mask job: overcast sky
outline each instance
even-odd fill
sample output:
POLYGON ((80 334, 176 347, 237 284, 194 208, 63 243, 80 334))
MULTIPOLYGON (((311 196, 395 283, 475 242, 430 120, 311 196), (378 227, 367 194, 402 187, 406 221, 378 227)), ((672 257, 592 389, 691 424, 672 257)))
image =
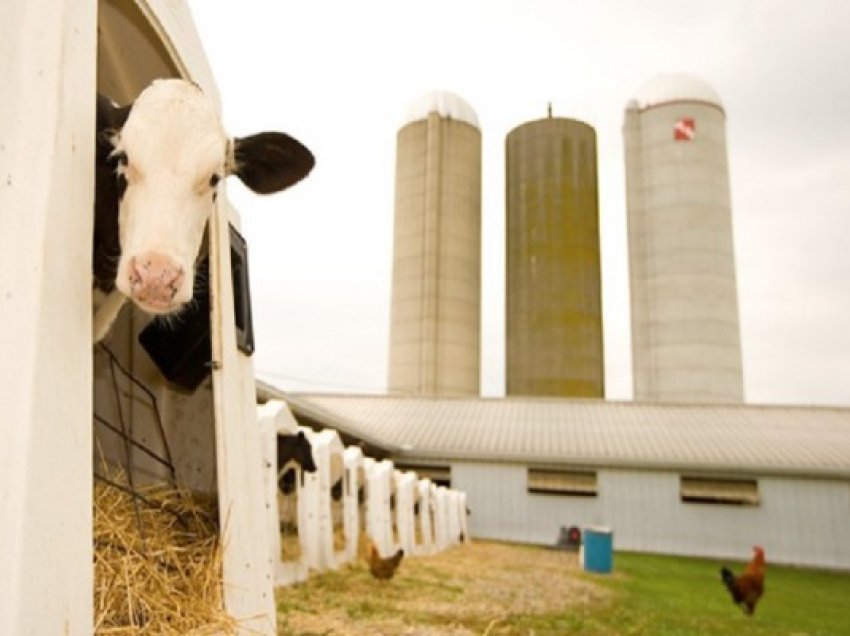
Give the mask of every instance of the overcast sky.
POLYGON ((192 0, 190 4, 222 96, 225 124, 232 135, 245 135, 265 129, 282 129, 306 143, 318 160, 310 178, 283 194, 259 198, 231 179, 228 192, 240 213, 249 248, 258 376, 288 390, 382 392, 386 389, 396 134, 411 103, 430 90, 449 90, 463 97, 478 114, 483 136, 482 394, 495 397, 504 394, 504 138, 511 128, 546 115, 546 102, 553 102, 554 115, 584 120, 596 129, 598 141, 606 393, 611 400, 632 398, 622 123, 625 104, 641 85, 663 71, 695 74, 714 87, 725 104, 746 400, 751 403, 850 404, 850 36, 850 3, 845 0, 643 0, 639 2, 548 0, 311 1, 297 2, 192 0))

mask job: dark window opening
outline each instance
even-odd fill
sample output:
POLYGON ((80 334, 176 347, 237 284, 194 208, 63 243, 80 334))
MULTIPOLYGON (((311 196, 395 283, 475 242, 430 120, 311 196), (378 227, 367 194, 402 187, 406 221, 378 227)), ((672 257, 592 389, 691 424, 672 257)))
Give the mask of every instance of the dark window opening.
POLYGON ((529 468, 527 472, 527 491, 533 494, 560 495, 586 497, 596 497, 598 493, 596 472, 588 471, 567 471, 547 469, 537 469, 529 468))
POLYGON ((682 476, 680 480, 680 501, 688 503, 745 506, 757 506, 760 502, 757 479, 740 479, 692 477, 682 476))

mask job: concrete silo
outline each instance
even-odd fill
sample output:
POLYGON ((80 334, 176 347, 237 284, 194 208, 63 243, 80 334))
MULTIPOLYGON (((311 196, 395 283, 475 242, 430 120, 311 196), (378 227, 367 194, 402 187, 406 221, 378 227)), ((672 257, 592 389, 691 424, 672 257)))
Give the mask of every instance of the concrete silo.
POLYGON ((521 125, 508 134, 506 143, 506 394, 511 395, 532 395, 604 397, 604 374, 601 296, 596 137, 594 129, 585 123, 565 118, 554 118, 550 117, 521 125))
POLYGON ((634 391, 635 400, 685 402, 743 402, 742 364, 730 202, 724 108, 716 92, 701 80, 685 75, 661 75, 643 86, 627 106, 623 131, 625 145, 634 391))
POLYGON ((475 113, 463 99, 450 93, 438 92, 425 95, 413 105, 397 136, 393 267, 389 355, 389 392, 396 394, 434 395, 478 395, 480 391, 480 284, 481 262, 481 134, 475 113))

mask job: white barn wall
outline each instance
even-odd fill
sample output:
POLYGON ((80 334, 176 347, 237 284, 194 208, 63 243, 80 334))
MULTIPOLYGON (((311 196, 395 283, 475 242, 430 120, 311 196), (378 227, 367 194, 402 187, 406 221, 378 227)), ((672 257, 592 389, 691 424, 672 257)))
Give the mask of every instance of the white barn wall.
POLYGON ((473 537, 550 545, 554 544, 561 525, 604 525, 613 528, 615 549, 722 558, 746 559, 753 543, 765 546, 770 562, 831 568, 850 569, 850 482, 839 480, 774 477, 759 478, 760 505, 753 507, 682 503, 679 498, 679 472, 612 469, 597 470, 598 496, 594 498, 528 494, 526 490, 526 465, 517 464, 458 462, 452 464, 452 486, 467 493, 470 532, 473 537))

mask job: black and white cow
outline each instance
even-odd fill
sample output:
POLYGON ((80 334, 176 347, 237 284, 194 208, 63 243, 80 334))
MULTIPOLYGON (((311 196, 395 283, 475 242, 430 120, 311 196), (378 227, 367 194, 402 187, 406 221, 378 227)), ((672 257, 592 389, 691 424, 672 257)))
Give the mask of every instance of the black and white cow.
POLYGON ((147 87, 130 106, 119 107, 99 94, 97 109, 95 225, 93 250, 95 303, 93 334, 95 343, 104 337, 127 298, 147 313, 160 316, 177 312, 193 298, 194 266, 200 250, 206 224, 214 208, 219 180, 233 174, 255 193, 267 194, 284 190, 306 176, 314 166, 314 156, 301 143, 283 133, 266 132, 244 138, 228 138, 213 105, 196 84, 180 79, 159 79, 147 87))
POLYGON ((303 431, 299 431, 295 434, 277 434, 277 455, 278 485, 281 492, 286 495, 291 494, 295 489, 295 478, 296 472, 293 466, 287 467, 292 461, 298 464, 304 472, 315 472, 317 469, 312 452, 312 446, 303 431))

